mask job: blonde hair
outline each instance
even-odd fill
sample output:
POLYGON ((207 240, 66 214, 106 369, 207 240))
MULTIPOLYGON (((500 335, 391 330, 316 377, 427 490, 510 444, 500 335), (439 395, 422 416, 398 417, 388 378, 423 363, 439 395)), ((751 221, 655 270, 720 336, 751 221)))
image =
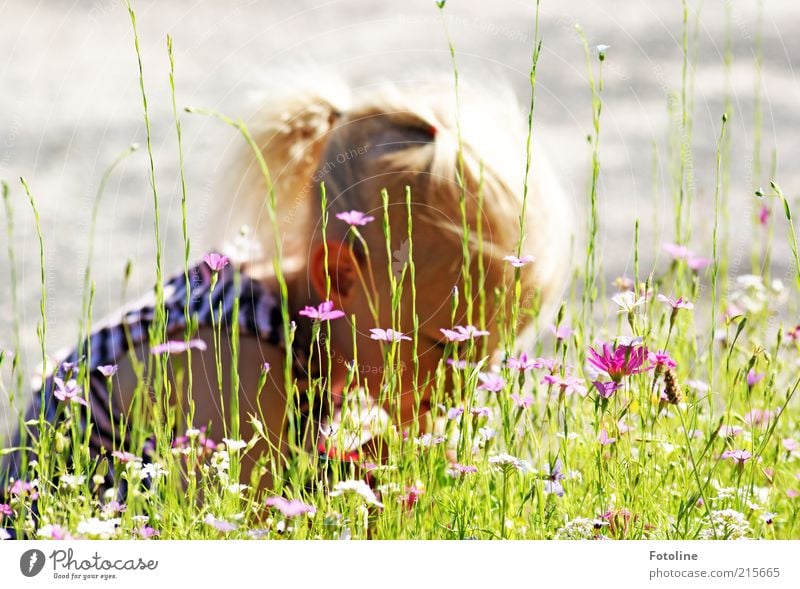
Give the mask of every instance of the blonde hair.
MULTIPOLYGON (((523 196, 527 129, 523 113, 508 87, 494 85, 489 91, 460 84, 458 110, 451 79, 403 87, 387 83, 354 92, 337 80, 320 83, 272 100, 248 123, 270 171, 276 198, 276 211, 282 247, 282 267, 289 271, 303 268, 312 242, 320 237, 320 183, 325 183, 330 221, 327 227, 327 238, 343 239, 348 227, 334 218, 334 214, 355 209, 377 217, 377 221, 362 228, 374 264, 386 264, 386 247, 380 221, 383 215, 381 189, 389 191, 389 206, 402 205, 402 209, 389 208, 393 251, 407 237, 405 191, 410 186, 413 212, 413 240, 418 283, 438 277, 444 267, 461 267, 462 188, 459 182, 459 127, 463 163, 466 218, 470 229, 473 262, 479 249, 475 233, 481 222, 487 282, 494 287, 510 268, 502 257, 516 253, 523 196), (442 245, 443 255, 429 255, 435 245, 442 245), (479 210, 478 190, 483 194, 483 210, 479 210)), ((536 261, 521 268, 522 299, 528 306, 535 297, 545 309, 552 308, 562 293, 568 269, 573 214, 543 154, 537 152, 531 166, 521 256, 532 255, 536 261)), ((259 278, 271 275, 274 231, 267 215, 267 191, 254 154, 246 150, 231 170, 238 183, 231 200, 220 204, 221 238, 226 254, 249 263, 249 272, 259 278), (249 226, 259 251, 244 251, 235 243, 243 225, 249 226)), ((492 289, 476 284, 491 296, 492 289)))

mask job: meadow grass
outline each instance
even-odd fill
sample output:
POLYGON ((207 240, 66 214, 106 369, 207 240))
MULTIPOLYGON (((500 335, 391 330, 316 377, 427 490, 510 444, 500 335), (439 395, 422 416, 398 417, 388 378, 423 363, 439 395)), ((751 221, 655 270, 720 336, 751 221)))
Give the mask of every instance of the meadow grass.
MULTIPOLYGON (((515 350, 519 316, 529 314, 540 329, 549 322, 539 315, 538 300, 521 300, 519 269, 511 285, 486 294, 480 265, 478 283, 451 294, 451 318, 463 308, 470 322, 486 327, 485 296, 511 298, 511 312, 498 321, 505 361, 492 367, 482 338, 448 344, 435 376, 431 410, 447 424, 442 434, 423 433, 418 423, 383 430, 384 452, 367 467, 373 488, 361 481, 363 469, 354 463, 331 461, 301 451, 312 431, 301 431, 297 411, 300 395, 289 356, 282 368, 287 385, 288 443, 299 450, 286 462, 274 446, 263 456, 254 456, 254 442, 267 439, 262 410, 248 416, 257 434, 239 444, 238 372, 223 383, 220 352, 230 344, 235 364, 240 344, 236 321, 229 335, 215 322, 214 353, 219 394, 226 415, 217 430, 192 431, 183 447, 173 448, 174 435, 193 423, 194 405, 174 407, 166 356, 153 356, 144 364, 130 356, 139 379, 132 412, 121 425, 139 454, 148 439, 156 439, 154 465, 110 459, 129 489, 122 505, 116 502, 114 490, 101 497, 95 492, 109 466, 88 454, 89 432, 77 428, 77 404, 62 407, 65 418, 52 425, 38 417, 40 436, 32 444, 35 461, 26 465, 27 481, 34 486, 10 493, 4 522, 22 535, 182 539, 220 538, 665 539, 800 538, 800 407, 797 400, 800 327, 781 319, 797 312, 800 264, 790 202, 772 176, 770 194, 757 193, 782 212, 755 226, 762 239, 753 240, 754 274, 730 278, 728 217, 730 152, 727 113, 721 113, 716 148, 713 231, 694 240, 712 256, 707 259, 690 251, 692 199, 695 195, 692 153, 693 75, 699 14, 691 46, 688 3, 683 2, 682 76, 670 154, 676 243, 666 245, 666 258, 640 279, 639 219, 634 230, 634 278, 623 277, 607 288, 596 241, 602 201, 598 190, 601 168, 602 63, 613 56, 585 42, 592 126, 585 256, 553 321, 553 337, 543 336, 525 350, 515 350), (274 494, 301 501, 290 508, 256 493, 258 480, 238 482, 242 460, 257 460, 275 481, 274 494), (756 273, 775 248, 788 247, 795 265, 781 281, 769 280, 769 269, 756 273), (235 440, 207 452, 205 436, 235 440), (502 384, 494 392, 481 385, 483 372, 502 384), (453 371, 453 391, 444 390, 446 372, 453 371), (38 518, 32 518, 33 488, 38 496, 38 518)), ((399 345, 417 347, 416 277, 411 190, 406 189, 408 260, 393 268, 387 192, 382 191, 382 223, 389 261, 385 278, 377 267, 358 277, 367 291, 386 278, 392 290, 393 329, 398 326, 401 297, 410 297, 414 311, 412 341, 386 344, 381 395, 398 416, 399 345)), ((285 342, 293 342, 295 328, 290 324, 272 175, 245 123, 203 108, 184 111, 212 116, 233 128, 253 151, 264 179, 265 205, 275 238, 274 268, 278 281, 285 342)), ((138 61, 155 221, 157 295, 150 344, 164 342, 165 323, 158 207, 144 71, 133 9, 128 5, 138 61)), ((185 280, 193 255, 186 224, 188 194, 184 168, 172 38, 167 40, 171 97, 179 153, 185 280)), ((97 207, 110 174, 129 148, 103 174, 93 210, 78 341, 91 331, 92 303, 91 254, 97 207)), ((537 71, 541 49, 538 3, 531 66, 526 169, 519 172, 526 204, 528 168, 537 169, 531 157, 537 71)), ((44 250, 35 197, 23 179, 22 184, 37 221, 42 287, 38 333, 43 361, 48 363, 44 250)), ((482 227, 467 224, 460 128, 456 177, 461 184, 463 267, 468 270, 472 232, 482 241, 482 227)), ((15 323, 12 381, 0 383, 4 394, 17 401, 27 395, 18 364, 19 326, 15 323)), ((13 298, 18 280, 13 238, 13 197, 3 183, 13 298)), ((329 324, 314 323, 309 357, 332 358, 329 324)), ((322 378, 310 381, 311 408, 332 398, 322 378)), ((192 391, 191 362, 172 361, 177 383, 192 391)), ((355 400, 360 386, 357 349, 344 391, 355 400)), ((458 56, 443 21, 454 72, 454 109, 459 110, 458 56)), ((754 151, 760 151, 760 87, 757 83, 754 151)), ((321 195, 323 236, 329 220, 324 184, 321 195)), ((87 394, 89 381, 84 360, 76 378, 87 394)), ((193 318, 186 316, 186 342, 196 330, 193 318)), ((354 227, 348 238, 360 241, 370 259, 366 242, 354 227)), ((760 33, 755 70, 761 76, 760 33)), ((726 73, 733 58, 726 41, 726 73)), ((523 240, 526 229, 522 213, 518 229, 523 240)), ((345 411, 342 434, 352 416, 345 411)), ((268 378, 262 371, 258 394, 268 378)))

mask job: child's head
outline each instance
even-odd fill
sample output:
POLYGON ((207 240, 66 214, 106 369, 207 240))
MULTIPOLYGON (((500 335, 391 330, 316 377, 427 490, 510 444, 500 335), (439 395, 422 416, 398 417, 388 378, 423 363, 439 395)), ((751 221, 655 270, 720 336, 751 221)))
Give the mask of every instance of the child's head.
MULTIPOLYGON (((460 86, 458 110, 452 81, 402 87, 387 85, 353 92, 307 91, 271 103, 254 123, 254 135, 270 170, 277 202, 277 219, 282 238, 282 270, 303 281, 313 302, 331 298, 349 317, 332 323, 332 353, 350 363, 354 357, 350 315, 355 315, 357 334, 355 341, 361 378, 375 395, 383 366, 382 344, 371 339, 370 328, 392 328, 390 274, 399 282, 404 265, 412 257, 415 265, 416 309, 419 320, 417 347, 422 382, 442 357, 443 328, 480 322, 480 292, 484 295, 486 328, 490 333, 488 350, 494 351, 499 344, 497 320, 504 314, 508 325, 515 269, 504 257, 517 254, 525 172, 527 128, 524 117, 508 89, 495 87, 484 90, 460 86), (463 213, 468 227, 472 310, 471 322, 466 315, 467 289, 463 274, 463 213), (354 210, 375 218, 357 229, 367 245, 366 249, 337 214, 354 210), (326 235, 331 292, 327 297, 321 203, 322 184, 328 197, 326 235), (380 313, 376 322, 369 310, 373 276, 380 313), (382 193, 387 192, 390 242, 387 252, 382 193), (459 290, 455 322, 450 322, 454 286, 459 290), (406 190, 410 190, 412 228, 409 242, 406 190), (459 124, 463 159, 459 160, 459 124), (463 184, 458 180, 463 166, 463 184)), ((517 333, 532 325, 531 308, 552 309, 568 271, 571 219, 567 202, 540 153, 531 162, 525 218, 525 235, 520 256, 535 256, 535 261, 520 268, 522 312, 517 323, 517 333)), ((230 237, 243 223, 252 227, 263 254, 249 266, 251 273, 266 276, 271 272, 274 232, 267 213, 265 184, 252 155, 243 158, 238 195, 225 222, 230 237)), ((407 267, 395 328, 411 336, 413 331, 411 277, 407 267)), ((411 391, 412 342, 399 346, 406 369, 404 392, 411 391)))

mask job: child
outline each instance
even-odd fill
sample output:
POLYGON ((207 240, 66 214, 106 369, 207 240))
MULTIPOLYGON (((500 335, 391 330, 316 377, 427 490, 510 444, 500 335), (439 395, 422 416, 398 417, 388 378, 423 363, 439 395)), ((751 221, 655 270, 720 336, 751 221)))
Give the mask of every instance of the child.
MULTIPOLYGON (((45 421, 56 422, 70 409, 84 428, 91 422, 91 453, 113 456, 112 467, 147 449, 147 442, 125 428, 126 416, 141 409, 134 400, 143 379, 134 359, 160 361, 166 353, 178 430, 206 427, 220 439, 231 416, 231 330, 235 320, 239 326, 238 369, 240 438, 249 441, 256 433, 248 415, 260 415, 267 435, 246 456, 269 455, 270 445, 287 456, 298 439, 309 448, 325 443, 329 415, 338 412, 345 388, 368 391, 373 411, 377 402, 401 428, 430 411, 434 372, 443 360, 448 328, 479 322, 479 292, 483 292, 487 351, 499 347, 497 317, 509 313, 514 273, 519 266, 523 306, 552 308, 567 275, 571 217, 567 202, 540 153, 533 158, 525 211, 525 240, 517 253, 526 153, 526 125, 509 91, 495 88, 488 94, 461 85, 458 110, 451 82, 418 84, 405 89, 389 85, 362 90, 349 97, 321 87, 272 101, 251 126, 270 176, 268 181, 253 150, 245 151, 234 171, 239 183, 233 194, 219 201, 217 219, 224 257, 214 254, 166 281, 164 292, 168 328, 158 347, 148 348, 148 330, 154 318, 154 294, 93 332, 89 345, 72 353, 44 383, 45 421), (268 206, 270 182, 276 201, 275 217, 281 250, 280 271, 285 284, 288 316, 293 335, 291 383, 285 382, 286 342, 278 276, 273 266, 276 238, 268 206), (397 339, 395 363, 401 369, 390 400, 382 392, 386 350, 397 339), (468 290, 463 271, 462 201, 469 233, 467 242, 473 309, 469 322, 466 312, 468 290), (192 365, 192 411, 176 367, 190 356, 192 365), (184 340, 186 311, 198 323, 189 343, 184 340), (88 392, 76 376, 81 361, 91 375, 88 392), (402 297, 393 313, 390 283, 402 286, 402 297), (382 190, 386 192, 390 243, 386 244, 382 190), (327 200, 327 225, 323 236, 321 198, 323 184, 327 200), (306 421, 295 424, 286 408, 295 405, 306 421), (315 321, 326 343, 311 344, 315 321), (416 296, 412 297, 409 262, 414 260, 416 296), (214 354, 219 349, 222 374, 218 380, 214 354), (410 190, 411 236, 410 243, 406 189, 410 190), (317 401, 308 398, 309 383, 316 383, 317 401), (289 440, 289 427, 309 435, 289 440), (451 320, 455 286, 459 303, 451 320), (215 346, 215 328, 221 328, 221 341, 215 346), (413 308, 418 316, 418 332, 414 331, 413 308), (232 316, 238 293, 239 317, 232 316), (418 369, 415 395, 415 350, 418 369)), ((5 456, 2 472, 14 493, 37 475, 22 463, 33 457, 17 452, 5 456)), ((42 397, 37 390, 24 418, 30 425, 9 444, 29 446, 36 437, 42 397)), ((241 479, 269 488, 270 468, 245 458, 241 479)), ((530 313, 520 313, 518 332, 530 324, 530 313)))

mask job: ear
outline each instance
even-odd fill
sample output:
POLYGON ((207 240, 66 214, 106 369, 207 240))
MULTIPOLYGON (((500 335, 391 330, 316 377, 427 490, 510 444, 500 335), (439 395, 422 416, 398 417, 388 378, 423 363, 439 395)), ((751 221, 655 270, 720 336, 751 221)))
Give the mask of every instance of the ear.
MULTIPOLYGON (((333 240, 327 240, 328 258, 328 272, 330 276, 330 290, 331 298, 338 308, 342 308, 354 298, 358 279, 358 261, 351 247, 347 244, 333 240)), ((325 243, 320 241, 313 246, 309 262, 309 274, 312 285, 320 300, 326 300, 326 294, 325 243)))

